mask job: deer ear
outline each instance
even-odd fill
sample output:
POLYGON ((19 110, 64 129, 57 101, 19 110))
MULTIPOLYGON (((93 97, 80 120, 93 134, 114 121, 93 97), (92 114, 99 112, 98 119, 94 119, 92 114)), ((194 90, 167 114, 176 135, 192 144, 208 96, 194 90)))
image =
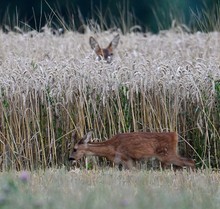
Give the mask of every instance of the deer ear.
POLYGON ((90 140, 92 136, 93 131, 91 129, 86 135, 85 134, 83 138, 84 140, 83 139, 84 143, 88 143, 90 140))
POLYGON ((90 141, 93 131, 92 130, 90 131, 86 134, 85 134, 81 140, 80 139, 79 144, 86 144, 90 141))
POLYGON ((98 43, 95 39, 96 38, 90 37, 89 42, 91 47, 96 53, 101 49, 98 43))
POLYGON ((72 138, 72 144, 76 144, 77 134, 75 130, 72 134, 71 140, 72 138))
POLYGON ((108 48, 114 50, 118 45, 120 39, 120 35, 118 33, 113 39, 109 45, 108 48))

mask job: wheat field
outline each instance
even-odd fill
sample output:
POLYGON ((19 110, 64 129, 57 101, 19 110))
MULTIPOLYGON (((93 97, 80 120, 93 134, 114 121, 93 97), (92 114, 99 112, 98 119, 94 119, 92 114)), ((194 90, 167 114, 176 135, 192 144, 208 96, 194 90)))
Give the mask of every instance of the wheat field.
POLYGON ((157 35, 148 33, 144 34, 138 33, 120 34, 120 43, 115 52, 113 62, 109 64, 103 61, 96 61, 95 56, 89 45, 89 36, 94 36, 103 47, 107 46, 116 33, 111 31, 95 33, 89 31, 85 34, 68 31, 60 36, 51 34, 49 29, 42 33, 32 32, 18 34, 11 32, 7 34, 0 31, 0 169, 32 170, 37 168, 58 167, 66 165, 70 149, 71 135, 75 129, 81 137, 89 129, 94 129, 94 138, 105 140, 117 133, 136 131, 179 131, 179 150, 182 155, 196 159, 197 168, 219 168, 220 146, 219 136, 220 128, 219 122, 220 112, 219 102, 220 98, 220 37, 218 32, 203 33, 199 32, 193 34, 185 33, 176 27, 168 31, 162 31, 157 35))

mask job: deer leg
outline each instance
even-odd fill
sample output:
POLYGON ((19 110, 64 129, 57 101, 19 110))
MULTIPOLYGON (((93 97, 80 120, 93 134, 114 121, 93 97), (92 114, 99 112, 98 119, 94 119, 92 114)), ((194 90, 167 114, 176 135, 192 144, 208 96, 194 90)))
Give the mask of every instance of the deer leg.
POLYGON ((193 169, 195 168, 195 164, 193 160, 191 159, 185 158, 178 156, 174 156, 170 157, 171 156, 167 157, 168 158, 162 160, 162 164, 166 165, 164 166, 171 164, 173 164, 179 167, 185 167, 183 166, 189 167, 193 169))
POLYGON ((169 164, 163 161, 161 161, 161 169, 164 170, 168 167, 169 164))
POLYGON ((122 163, 122 165, 123 165, 125 169, 132 169, 133 167, 133 163, 132 159, 126 159, 128 160, 124 160, 122 163))
MULTIPOLYGON (((131 169, 133 166, 133 160, 129 157, 123 154, 119 153, 117 153, 114 158, 114 163, 118 164, 119 166, 121 165, 126 169, 131 169)), ((118 168, 121 170, 121 167, 118 168)))
POLYGON ((181 167, 185 167, 184 166, 191 168, 193 171, 195 168, 195 163, 193 159, 186 158, 178 156, 177 159, 177 160, 181 165, 181 167))

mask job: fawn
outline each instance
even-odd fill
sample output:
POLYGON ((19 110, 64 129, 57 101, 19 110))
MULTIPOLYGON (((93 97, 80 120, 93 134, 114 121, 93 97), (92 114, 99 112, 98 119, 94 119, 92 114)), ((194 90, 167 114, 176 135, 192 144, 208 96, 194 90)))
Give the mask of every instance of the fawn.
POLYGON ((117 34, 110 43, 107 48, 101 48, 98 43, 95 39, 96 38, 90 37, 89 42, 91 47, 95 52, 97 56, 98 61, 99 60, 103 59, 109 63, 112 61, 113 53, 113 52, 118 45, 120 37, 119 34, 117 34))
MULTIPOLYGON (((195 168, 195 164, 194 160, 186 158, 179 156, 177 150, 178 140, 178 136, 176 132, 163 132, 159 133, 141 132, 124 133, 115 135, 111 139, 101 142, 90 142, 92 131, 90 131, 74 145, 74 149, 69 157, 69 160, 78 160, 84 156, 89 155, 105 157, 112 162, 116 164, 124 166, 127 169, 131 169, 133 166, 133 161, 155 157, 160 160, 162 164, 162 168, 172 164, 181 167, 188 167, 193 169, 195 168)), ((73 140, 75 143, 76 137, 76 132, 73 135, 73 140)))

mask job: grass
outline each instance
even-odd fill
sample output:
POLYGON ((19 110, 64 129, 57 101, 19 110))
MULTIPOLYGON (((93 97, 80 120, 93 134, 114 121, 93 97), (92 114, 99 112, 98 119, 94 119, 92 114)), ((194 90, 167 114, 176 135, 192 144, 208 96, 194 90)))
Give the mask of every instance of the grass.
POLYGON ((30 173, 25 171, 19 172, 3 172, 0 176, 0 202, 1 208, 23 208, 52 208, 56 209, 63 208, 87 208, 92 209, 107 208, 105 209, 116 208, 156 208, 160 209, 165 208, 196 208, 217 208, 220 202, 219 195, 219 189, 220 177, 218 173, 207 171, 198 171, 197 173, 179 172, 175 173, 171 171, 158 172, 152 171, 120 171, 111 169, 107 170, 88 171, 84 170, 75 170, 67 171, 63 168, 59 170, 50 169, 45 171, 40 170, 30 173))
POLYGON ((75 129, 81 137, 88 129, 94 129, 94 137, 103 140, 121 132, 140 131, 178 131, 180 140, 179 146, 181 154, 196 159, 197 167, 210 167, 219 168, 219 115, 220 111, 218 103, 219 91, 218 85, 219 73, 219 61, 218 32, 190 34, 175 30, 163 31, 159 35, 132 33, 122 36, 119 46, 115 53, 114 62, 110 64, 95 61, 95 56, 90 47, 88 42, 90 34, 96 37, 101 46, 105 47, 112 39, 114 35, 109 32, 94 34, 90 31, 83 35, 69 31, 61 36, 53 36, 47 28, 44 33, 31 32, 23 34, 16 34, 12 32, 8 34, 0 33, 0 46, 1 50, 0 59, 0 145, 1 155, 0 162, 1 170, 15 169, 20 170, 26 169, 31 170, 38 168, 59 167, 67 164, 71 140, 71 134, 75 129))

